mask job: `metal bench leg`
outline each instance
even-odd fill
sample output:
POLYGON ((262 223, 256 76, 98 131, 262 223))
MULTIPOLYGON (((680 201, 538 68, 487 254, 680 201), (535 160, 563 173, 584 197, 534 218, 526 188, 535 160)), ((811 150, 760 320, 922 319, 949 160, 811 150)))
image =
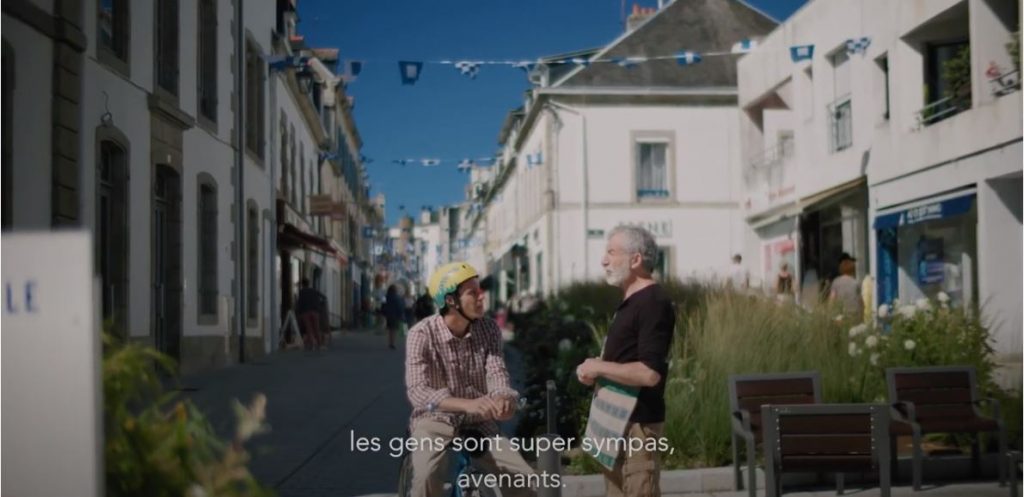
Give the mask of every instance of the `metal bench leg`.
POLYGON ((836 473, 836 479, 837 495, 843 495, 845 490, 845 477, 844 473, 836 473))
POLYGON ((756 476, 756 443, 752 438, 747 440, 747 455, 748 487, 748 493, 750 497, 756 497, 757 493, 756 476))
POLYGON ((734 432, 731 437, 732 443, 732 449, 734 480, 734 490, 738 491, 743 489, 743 484, 740 466, 739 449, 739 438, 734 432))
POLYGON ((913 431, 913 441, 912 482, 913 490, 917 491, 921 490, 922 484, 923 459, 922 436, 919 429, 915 427, 913 431))
MULTIPOLYGON (((1007 470, 1010 463, 1010 459, 1008 456, 1008 444, 1006 428, 1004 424, 1000 422, 998 434, 999 439, 998 441, 999 453, 998 457, 999 471, 999 482, 1000 486, 1005 486, 1007 481, 1007 470)), ((1016 481, 1010 483, 1016 487, 1016 481)))
POLYGON ((1018 485, 1017 478, 1018 480, 1017 471, 1017 461, 1009 454, 1004 452, 1004 456, 1009 464, 1009 471, 1010 497, 1019 497, 1018 485))
POLYGON ((899 470, 899 459, 898 435, 891 435, 889 439, 890 463, 889 462, 890 473, 892 480, 898 480, 899 470))
POLYGON ((972 476, 976 479, 981 478, 981 453, 983 444, 981 439, 982 435, 981 433, 977 433, 973 438, 971 446, 971 464, 972 476))

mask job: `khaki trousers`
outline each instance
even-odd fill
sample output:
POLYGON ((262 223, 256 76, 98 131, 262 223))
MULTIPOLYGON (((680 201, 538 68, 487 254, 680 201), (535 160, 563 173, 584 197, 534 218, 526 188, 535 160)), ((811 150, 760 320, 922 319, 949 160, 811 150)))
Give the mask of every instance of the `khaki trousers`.
MULTIPOLYGON (((444 497, 443 487, 447 473, 445 469, 447 450, 436 451, 424 450, 412 451, 413 476, 411 497, 444 497)), ((520 454, 512 449, 507 438, 501 438, 495 448, 481 457, 472 459, 474 463, 489 474, 535 474, 534 470, 527 464, 520 454)), ((453 426, 436 420, 420 419, 414 423, 411 437, 416 440, 427 438, 433 439, 440 438, 444 439, 447 445, 454 438, 455 430, 453 426)), ((528 488, 510 488, 500 487, 502 497, 532 497, 536 495, 535 490, 528 488)))
MULTIPOLYGON (((629 454, 627 450, 620 454, 613 470, 604 470, 606 486, 606 493, 608 497, 660 497, 660 454, 656 451, 642 450, 629 454)), ((656 439, 661 436, 663 429, 663 423, 645 424, 631 423, 627 426, 626 438, 656 439)))

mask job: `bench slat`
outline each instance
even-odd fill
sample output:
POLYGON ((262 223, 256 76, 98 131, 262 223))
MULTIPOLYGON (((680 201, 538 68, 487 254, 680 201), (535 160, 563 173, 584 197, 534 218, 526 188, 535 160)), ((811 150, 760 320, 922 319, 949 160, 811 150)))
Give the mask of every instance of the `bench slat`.
POLYGON ((740 408, 745 409, 751 412, 760 412, 762 405, 766 404, 781 405, 804 404, 813 404, 815 400, 813 395, 805 394, 797 395, 760 396, 740 398, 738 402, 740 408))
POLYGON ((894 375, 894 380, 897 393, 902 390, 911 389, 952 388, 971 388, 969 374, 965 371, 952 371, 950 372, 926 372, 898 373, 894 375))
POLYGON ((871 433, 871 420, 869 415, 861 414, 838 414, 836 415, 787 415, 779 418, 779 428, 781 433, 790 434, 860 434, 871 433))
POLYGON ((955 404, 959 403, 970 404, 972 400, 971 395, 971 390, 968 388, 956 388, 952 389, 924 389, 904 390, 898 391, 899 401, 907 401, 912 402, 917 406, 933 404, 955 404))
POLYGON ((773 380, 750 380, 738 381, 736 384, 736 394, 739 399, 747 397, 784 395, 795 395, 804 394, 813 396, 814 389, 812 380, 809 376, 805 378, 779 379, 773 380))
POLYGON ((780 451, 783 456, 798 455, 870 455, 872 451, 872 437, 861 434, 849 435, 822 435, 783 435, 780 440, 780 451))

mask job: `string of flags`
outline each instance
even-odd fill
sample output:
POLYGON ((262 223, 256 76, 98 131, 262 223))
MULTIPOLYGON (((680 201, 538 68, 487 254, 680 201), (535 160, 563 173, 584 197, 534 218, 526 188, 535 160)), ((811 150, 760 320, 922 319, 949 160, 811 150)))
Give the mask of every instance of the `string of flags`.
MULTIPOLYGON (((476 79, 485 66, 505 66, 520 69, 530 74, 539 64, 552 65, 572 65, 582 67, 603 63, 614 64, 626 68, 632 68, 643 63, 662 60, 675 60, 681 67, 697 64, 710 57, 740 55, 748 53, 758 47, 758 41, 753 39, 744 39, 737 42, 727 51, 716 51, 700 52, 684 50, 670 54, 654 56, 636 56, 595 58, 577 57, 542 61, 536 60, 443 60, 427 61, 399 60, 398 65, 401 83, 405 85, 414 85, 421 77, 426 65, 440 65, 451 66, 460 74, 470 79, 476 79)), ((343 64, 342 78, 349 82, 354 81, 362 71, 366 62, 361 60, 345 60, 343 64)), ((815 45, 811 44, 789 46, 791 61, 796 62, 813 59, 815 45)), ((846 50, 851 55, 859 53, 864 55, 871 42, 871 37, 864 36, 846 40, 846 50)), ((276 61, 277 66, 300 65, 304 62, 298 60, 276 61)))
POLYGON ((460 172, 467 172, 475 166, 482 166, 493 165, 496 161, 496 157, 479 157, 477 158, 463 158, 458 160, 434 158, 421 158, 399 159, 392 160, 392 163, 402 166, 417 165, 424 167, 436 167, 441 165, 454 163, 460 172))

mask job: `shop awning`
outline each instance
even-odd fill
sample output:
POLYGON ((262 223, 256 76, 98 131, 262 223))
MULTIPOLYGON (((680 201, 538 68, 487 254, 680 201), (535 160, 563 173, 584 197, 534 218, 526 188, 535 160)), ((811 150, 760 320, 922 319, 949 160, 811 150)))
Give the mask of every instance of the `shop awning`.
POLYGON ((819 209, 832 200, 841 198, 844 194, 866 185, 866 177, 862 176, 856 179, 836 186, 803 198, 798 201, 802 212, 814 211, 819 209))
POLYGON ((873 227, 877 230, 911 225, 923 222, 947 218, 967 213, 971 209, 976 195, 973 191, 961 192, 943 197, 937 197, 892 210, 884 211, 875 217, 873 227))
POLYGON ((336 253, 329 240, 310 233, 305 232, 289 223, 282 224, 278 234, 278 243, 283 246, 302 247, 326 253, 333 256, 336 253))

